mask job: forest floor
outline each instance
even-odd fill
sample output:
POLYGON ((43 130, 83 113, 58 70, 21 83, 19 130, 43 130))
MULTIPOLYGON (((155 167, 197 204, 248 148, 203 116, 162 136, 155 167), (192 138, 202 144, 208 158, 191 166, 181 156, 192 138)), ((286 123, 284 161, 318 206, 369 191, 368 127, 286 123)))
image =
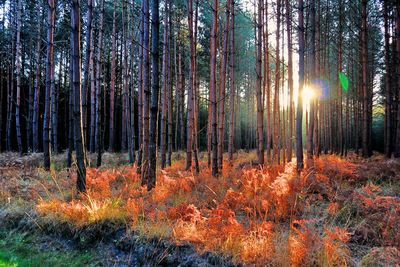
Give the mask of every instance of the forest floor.
POLYGON ((295 169, 295 163, 261 168, 253 163, 256 159, 255 153, 239 152, 232 163, 224 162, 222 174, 217 178, 212 177, 206 161, 202 159, 200 175, 193 175, 184 169, 184 153, 174 153, 172 166, 158 172, 157 187, 149 193, 140 184, 140 177, 135 166, 129 166, 126 154, 103 154, 104 164, 101 168, 87 168, 87 195, 77 195, 75 188, 76 171, 65 167, 66 154, 53 156, 51 170, 47 173, 41 166, 41 153, 21 157, 13 153, 0 154, 0 266, 194 266, 230 266, 254 264, 258 266, 398 266, 400 259, 400 160, 389 159, 377 154, 366 160, 352 153, 346 159, 331 155, 325 155, 307 162, 304 170, 299 176, 295 169))

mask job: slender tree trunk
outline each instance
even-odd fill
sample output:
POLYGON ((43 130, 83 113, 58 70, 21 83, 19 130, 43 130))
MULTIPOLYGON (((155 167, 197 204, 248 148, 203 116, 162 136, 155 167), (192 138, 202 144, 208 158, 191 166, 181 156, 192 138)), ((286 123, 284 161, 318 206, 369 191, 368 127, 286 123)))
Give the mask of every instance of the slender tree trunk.
POLYGON ((363 115, 362 138, 362 155, 367 158, 370 154, 368 128, 369 128, 368 109, 369 104, 368 102, 368 98, 367 73, 367 14, 366 12, 367 0, 362 0, 362 4, 361 39, 361 48, 362 82, 363 104, 363 115))
POLYGON ((139 54, 138 75, 138 132, 138 149, 139 147, 138 156, 138 161, 137 166, 138 164, 137 172, 141 174, 143 155, 143 105, 144 91, 143 80, 144 60, 143 62, 145 52, 144 47, 144 23, 145 19, 144 8, 144 1, 142 1, 141 10, 140 36, 139 54))
POLYGON ((72 63, 72 80, 74 101, 74 127, 75 133, 74 135, 76 147, 77 173, 77 188, 79 192, 86 192, 86 167, 84 151, 83 140, 83 133, 82 124, 83 122, 81 110, 82 102, 81 76, 80 57, 81 52, 80 45, 80 0, 71 0, 71 25, 72 63))
MULTIPOLYGON (((97 154, 97 167, 101 166, 101 162, 102 160, 101 156, 102 152, 101 127, 101 98, 102 76, 102 59, 101 61, 102 53, 103 34, 104 28, 103 28, 105 8, 104 7, 104 0, 102 0, 100 9, 100 21, 98 41, 97 60, 96 65, 97 63, 96 70, 96 103, 95 114, 96 112, 95 120, 96 124, 95 129, 95 147, 97 154)), ((74 130, 77 132, 77 129, 74 130)), ((75 124, 76 126, 76 121, 75 124)))
POLYGON ((302 126, 303 106, 302 95, 304 83, 304 11, 303 0, 298 0, 298 29, 299 51, 299 88, 297 105, 296 126, 296 148, 297 166, 297 170, 300 171, 303 169, 303 156, 302 133, 302 126))
POLYGON ((47 44, 47 48, 46 71, 46 80, 45 103, 45 109, 43 125, 43 139, 44 161, 44 168, 48 171, 50 168, 50 134, 49 136, 50 128, 50 98, 51 86, 53 82, 54 66, 54 45, 53 41, 54 37, 55 13, 55 4, 54 0, 48 0, 48 21, 47 44))
POLYGON ((87 0, 87 5, 88 11, 87 9, 86 28, 86 45, 85 58, 84 73, 82 88, 82 109, 83 127, 84 137, 83 144, 85 148, 87 144, 87 106, 88 92, 89 86, 90 64, 90 59, 93 52, 92 48, 93 48, 92 44, 93 40, 92 36, 93 30, 92 32, 93 9, 93 0, 87 0))
POLYGON ((277 20, 276 43, 276 60, 275 81, 274 104, 273 118, 274 132, 273 144, 274 150, 274 160, 277 160, 278 164, 280 160, 279 141, 279 125, 278 127, 279 121, 280 111, 279 106, 280 74, 280 31, 281 9, 281 0, 277 0, 277 20))
POLYGON ((135 143, 136 136, 135 133, 135 109, 134 102, 135 104, 134 98, 135 100, 134 93, 134 79, 133 74, 135 73, 134 60, 133 34, 133 23, 134 25, 133 17, 131 20, 131 14, 134 14, 135 5, 135 1, 132 0, 131 7, 131 11, 128 10, 127 16, 128 26, 128 38, 127 40, 130 54, 129 55, 130 60, 129 77, 130 83, 129 90, 129 115, 130 139, 129 157, 131 165, 136 161, 135 152, 136 148, 135 143))
MULTIPOLYGON (((127 146, 127 137, 130 136, 129 114, 128 95, 128 85, 129 81, 128 77, 129 73, 128 66, 128 40, 126 26, 125 16, 126 10, 125 3, 123 0, 122 7, 123 5, 122 11, 122 15, 123 43, 123 70, 122 68, 123 76, 123 88, 122 92, 123 96, 123 115, 124 113, 123 121, 123 125, 125 126, 122 130, 122 147, 124 151, 127 146)), ((129 146, 130 140, 128 143, 128 151, 130 151, 130 144, 129 146)))
POLYGON ((172 156, 172 142, 173 134, 172 136, 173 126, 172 114, 173 112, 172 91, 172 81, 171 60, 171 44, 172 40, 171 37, 172 33, 171 28, 171 14, 170 10, 168 15, 169 19, 169 26, 168 24, 169 32, 169 38, 168 45, 169 43, 168 51, 167 66, 168 72, 167 70, 168 75, 167 90, 167 98, 168 106, 167 104, 168 118, 168 138, 167 155, 166 162, 167 166, 171 166, 172 156))
POLYGON ((149 167, 149 119, 150 94, 150 81, 149 77, 150 73, 149 46, 149 32, 150 28, 149 23, 150 23, 149 0, 143 0, 144 28, 143 51, 143 63, 144 67, 143 72, 143 93, 144 91, 143 100, 143 152, 142 156, 143 158, 141 175, 142 181, 141 180, 142 185, 148 185, 149 167))
POLYGON ((292 157, 293 139, 293 134, 294 124, 293 120, 294 116, 293 117, 294 112, 293 89, 293 62, 292 55, 293 57, 292 50, 292 37, 291 18, 292 20, 291 11, 292 13, 291 7, 289 3, 289 0, 285 0, 286 10, 287 37, 288 57, 288 79, 289 101, 289 143, 288 147, 287 158, 288 162, 291 162, 292 157))
POLYGON ((40 9, 41 5, 42 4, 38 3, 38 27, 37 25, 38 30, 36 44, 36 51, 35 58, 36 68, 35 73, 34 96, 33 106, 32 125, 32 140, 33 152, 38 152, 39 148, 39 134, 38 130, 39 122, 39 105, 40 99, 39 101, 40 93, 40 77, 41 71, 40 67, 41 53, 41 23, 42 19, 40 9))
POLYGON ((89 141, 90 141, 89 150, 92 152, 96 151, 95 150, 95 123, 96 123, 95 119, 95 115, 96 101, 95 97, 96 89, 96 77, 94 61, 95 54, 94 43, 94 28, 92 28, 92 37, 91 46, 92 46, 89 60, 90 82, 91 80, 90 87, 90 126, 89 141))
POLYGON ((211 145, 212 155, 211 159, 212 165, 212 175, 217 177, 218 173, 217 148, 218 143, 217 136, 217 116, 216 77, 216 61, 217 51, 216 42, 217 38, 218 18, 218 0, 213 0, 212 13, 212 24, 210 38, 210 91, 211 113, 212 118, 211 123, 211 137, 212 147, 211 145))
MULTIPOLYGON (((54 71, 55 67, 54 65, 53 73, 52 78, 53 76, 53 80, 51 86, 51 133, 52 139, 51 137, 52 150, 54 153, 58 153, 58 102, 58 93, 55 84, 54 71)), ((61 63, 60 66, 62 65, 61 63)))
POLYGON ((149 191, 156 186, 156 172, 157 138, 157 123, 158 105, 159 83, 159 52, 158 48, 159 42, 159 0, 151 0, 151 28, 152 32, 151 37, 152 38, 151 45, 152 82, 151 95, 151 105, 150 109, 151 113, 150 122, 150 127, 149 152, 149 173, 147 187, 149 191))
POLYGON ((17 90, 16 109, 16 129, 17 139, 18 149, 21 154, 22 154, 22 143, 21 130, 20 119, 21 87, 21 40, 20 42, 21 36, 21 22, 22 24, 21 18, 22 0, 18 0, 17 15, 17 20, 16 43, 16 58, 15 62, 16 70, 17 90))
POLYGON ((112 151, 114 150, 114 101, 115 95, 116 73, 116 0, 114 0, 113 3, 114 8, 113 9, 113 15, 112 34, 111 63, 111 76, 110 97, 110 110, 109 135, 109 150, 112 151))
MULTIPOLYGON (((310 23, 311 28, 310 45, 310 49, 309 64, 310 80, 313 81, 315 77, 315 34, 316 31, 315 22, 316 13, 315 8, 315 0, 311 0, 310 5, 310 23)), ((310 159, 314 156, 314 142, 315 112, 315 99, 311 99, 310 102, 309 118, 307 140, 307 157, 310 159)))
POLYGON ((193 127, 193 156, 195 164, 195 170, 198 174, 200 170, 199 166, 198 151, 198 129, 199 107, 200 107, 199 100, 199 82, 197 52, 197 36, 198 28, 199 6, 199 0, 196 0, 195 18, 194 27, 194 72, 194 77, 193 102, 193 108, 194 108, 193 112, 194 116, 193 121, 194 126, 193 127))
POLYGON ((390 56, 389 37, 390 39, 389 30, 388 7, 388 1, 384 1, 384 29, 385 51, 385 127, 384 131, 385 133, 384 137, 385 149, 385 153, 387 157, 390 157, 392 152, 391 141, 391 98, 390 75, 390 56))
MULTIPOLYGON (((396 7, 396 40, 397 60, 397 81, 398 100, 400 100, 400 3, 397 2, 396 7)), ((395 157, 400 157, 400 101, 398 101, 397 116, 396 140, 395 153, 394 152, 395 157)))
POLYGON ((256 40, 256 73, 257 77, 256 84, 257 111, 257 134, 256 136, 258 141, 257 148, 258 164, 263 165, 264 163, 264 148, 263 115, 262 87, 262 75, 261 71, 262 65, 262 12, 263 3, 262 0, 258 0, 258 16, 256 24, 257 28, 256 33, 257 31, 256 40))
POLYGON ((74 97, 72 77, 73 77, 72 56, 72 37, 70 41, 71 42, 70 53, 70 59, 69 72, 70 76, 69 91, 69 96, 68 103, 69 107, 68 118, 69 122, 68 127, 68 144, 67 163, 67 167, 70 168, 72 164, 72 155, 74 148, 74 117, 73 113, 74 105, 74 97))
POLYGON ((235 0, 230 0, 231 2, 230 6, 231 10, 231 24, 230 55, 230 102, 229 100, 230 105, 230 109, 229 132, 229 143, 228 147, 229 161, 233 161, 234 145, 235 120, 235 90, 236 92, 235 83, 235 27, 235 12, 234 10, 235 0))
POLYGON ((161 145, 160 143, 161 149, 161 169, 164 169, 166 165, 167 135, 167 107, 168 109, 167 91, 169 90, 168 85, 168 68, 167 66, 169 50, 168 51, 169 43, 168 45, 169 37, 168 35, 169 31, 168 27, 169 27, 168 7, 168 3, 166 0, 165 7, 164 27, 164 31, 163 38, 164 36, 163 47, 163 57, 162 62, 163 60, 162 71, 162 84, 163 88, 161 91, 161 145))
POLYGON ((218 127, 218 165, 219 169, 222 169, 223 162, 224 140, 224 135, 225 113, 225 105, 226 83, 226 77, 228 57, 229 32, 230 22, 230 0, 226 0, 226 6, 225 11, 226 13, 225 26, 223 38, 223 42, 221 64, 221 68, 219 88, 219 99, 218 103, 219 111, 218 120, 219 118, 218 127))
MULTIPOLYGON (((180 115, 179 109, 180 111, 180 77, 178 71, 178 66, 179 64, 177 54, 177 49, 178 51, 179 47, 177 44, 177 39, 174 35, 174 59, 175 85, 175 115, 176 113, 175 120, 175 128, 174 147, 176 152, 180 147, 178 143, 179 119, 180 115)), ((179 34, 179 27, 178 29, 178 36, 179 34)))

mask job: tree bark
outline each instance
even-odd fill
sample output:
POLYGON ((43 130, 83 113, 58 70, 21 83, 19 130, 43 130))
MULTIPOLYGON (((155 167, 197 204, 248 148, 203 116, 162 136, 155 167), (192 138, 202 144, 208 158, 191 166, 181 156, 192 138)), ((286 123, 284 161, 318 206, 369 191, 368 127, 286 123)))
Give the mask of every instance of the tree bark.
POLYGON ((149 119, 150 93, 150 82, 149 77, 150 73, 149 56, 149 27, 150 19, 149 4, 149 0, 143 0, 144 28, 143 51, 143 86, 143 93, 144 91, 143 100, 143 145, 142 164, 141 177, 142 181, 141 182, 143 186, 148 184, 149 154, 149 119))
POLYGON ((218 16, 218 0, 213 0, 212 13, 212 24, 210 38, 210 91, 211 113, 211 137, 212 147, 211 145, 212 155, 211 159, 212 165, 212 175, 217 177, 218 173, 217 148, 218 143, 217 136, 217 112, 216 89, 216 61, 217 51, 216 42, 217 38, 218 16))
MULTIPOLYGON (((398 84, 397 82, 398 99, 400 99, 400 47, 400 3, 397 2, 396 7, 396 40, 397 60, 397 78, 398 84)), ((397 122, 396 137, 396 141, 395 154, 394 152, 395 157, 400 157, 400 101, 398 101, 397 116, 397 122)))
POLYGON ((140 35, 139 55, 138 74, 138 129, 138 147, 139 149, 138 154, 137 169, 137 173, 141 173, 142 168, 143 154, 143 115, 143 111, 144 89, 143 83, 144 61, 143 62, 145 50, 144 49, 144 23, 145 19, 144 8, 144 1, 142 1, 141 8, 141 12, 140 35))
POLYGON ((302 133, 302 122, 303 110, 302 95, 304 83, 304 11, 303 0, 298 0, 298 29, 299 51, 299 87, 297 107, 296 124, 296 148, 297 166, 297 170, 300 172, 303 168, 304 164, 303 163, 303 156, 302 133))
POLYGON ((82 115, 81 111, 82 103, 81 75, 80 58, 81 53, 80 44, 80 0, 71 0, 71 25, 72 65, 72 80, 74 101, 74 128, 75 132, 74 135, 76 147, 77 175, 77 190, 80 192, 86 192, 86 167, 83 142, 82 115))
POLYGON ((370 156, 370 150, 369 143, 370 145, 369 126, 369 120, 368 109, 369 103, 367 80, 367 21, 367 11, 366 13, 367 0, 362 0, 362 5, 361 28, 361 47, 362 83, 363 108, 362 135, 362 154, 364 158, 370 156))
MULTIPOLYGON (((100 20, 98 42, 97 58, 96 67, 96 103, 95 114, 96 112, 95 121, 95 147, 97 154, 97 167, 101 167, 102 155, 102 150, 101 129, 101 97, 102 75, 102 67, 101 63, 102 63, 101 59, 102 55, 103 35, 104 30, 103 26, 105 9, 104 8, 104 0, 102 0, 100 9, 100 20)), ((75 128, 75 133, 77 130, 75 128)), ((75 124, 76 126, 76 121, 75 124)))
POLYGON ((16 43, 16 58, 15 62, 16 70, 17 89, 16 102, 16 129, 18 149, 18 150, 21 155, 23 150, 22 145, 21 128, 20 119, 20 115, 21 93, 21 39, 21 22, 22 24, 21 18, 22 0, 18 0, 17 13, 17 20, 16 43))
POLYGON ((160 142, 161 150, 161 169, 164 169, 166 165, 167 137, 167 114, 168 102, 167 98, 168 84, 168 66, 167 68, 169 51, 168 48, 169 37, 168 35, 169 31, 168 26, 169 28, 169 21, 168 2, 166 1, 165 5, 164 26, 164 30, 163 39, 164 37, 163 46, 163 57, 162 62, 163 60, 162 71, 162 84, 163 88, 161 91, 161 144, 160 142))
POLYGON ((233 160, 234 147, 235 125, 235 90, 236 92, 235 83, 235 27, 235 10, 234 12, 235 4, 234 0, 230 0, 231 2, 230 6, 231 10, 231 30, 230 35, 231 33, 230 46, 230 99, 229 104, 230 102, 230 109, 229 132, 229 142, 228 147, 229 161, 233 160))
POLYGON ((40 67, 41 53, 41 24, 42 18, 40 10, 42 5, 38 2, 38 24, 37 28, 38 30, 36 44, 36 51, 35 58, 36 68, 35 72, 34 95, 33 107, 32 122, 32 144, 33 152, 38 152, 39 148, 39 133, 38 129, 39 123, 39 119, 40 85, 40 77, 41 71, 40 67))
POLYGON ((155 187, 156 183, 156 176, 157 142, 157 123, 158 105, 159 83, 159 51, 158 47, 159 43, 159 0, 151 0, 151 39, 151 52, 152 76, 151 99, 150 115, 149 150, 149 174, 147 183, 147 187, 148 191, 155 187))
POLYGON ((219 89, 219 97, 218 106, 219 110, 218 119, 219 119, 218 124, 218 168, 222 169, 223 162, 224 140, 224 135, 225 113, 225 105, 226 83, 226 78, 228 55, 229 34, 230 20, 230 1, 228 0, 226 1, 225 14, 226 12, 225 26, 223 38, 223 42, 221 63, 221 67, 219 89))
POLYGON ((43 125, 43 139, 44 161, 44 168, 49 171, 50 167, 50 128, 50 98, 51 86, 53 82, 54 66, 54 36, 55 14, 55 4, 54 0, 48 0, 48 21, 47 44, 47 48, 46 71, 46 80, 45 103, 45 109, 43 125))
POLYGON ((85 148, 87 144, 87 104, 89 84, 90 66, 90 62, 91 54, 93 53, 92 38, 93 33, 92 29, 93 11, 93 0, 87 0, 87 5, 88 11, 87 9, 86 28, 86 45, 85 58, 84 73, 82 89, 82 109, 83 127, 84 137, 83 144, 85 148))

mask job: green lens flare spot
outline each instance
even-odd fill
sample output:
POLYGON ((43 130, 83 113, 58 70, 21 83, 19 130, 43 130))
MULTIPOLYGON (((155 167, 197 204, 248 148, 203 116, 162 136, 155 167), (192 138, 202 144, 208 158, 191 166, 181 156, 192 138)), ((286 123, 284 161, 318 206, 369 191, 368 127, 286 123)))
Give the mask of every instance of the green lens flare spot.
POLYGON ((348 90, 349 82, 347 77, 344 73, 340 72, 339 73, 339 77, 340 83, 344 91, 347 92, 348 90))

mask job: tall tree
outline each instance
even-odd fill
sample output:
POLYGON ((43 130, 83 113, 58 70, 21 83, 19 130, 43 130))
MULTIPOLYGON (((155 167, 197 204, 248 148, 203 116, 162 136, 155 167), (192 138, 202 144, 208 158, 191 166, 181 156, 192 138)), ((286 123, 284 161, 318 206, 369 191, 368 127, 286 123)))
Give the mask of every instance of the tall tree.
POLYGON ((302 128, 303 106, 302 95, 303 91, 304 81, 304 52, 305 48, 304 37, 304 9, 303 0, 298 0, 298 26, 299 54, 299 88, 297 105, 296 124, 296 147, 297 169, 298 171, 302 170, 303 166, 303 155, 302 134, 302 128))
POLYGON ((47 21, 48 25, 47 36, 47 47, 46 70, 46 79, 45 102, 45 108, 43 124, 43 139, 44 161, 44 168, 49 171, 50 167, 50 112, 50 98, 51 86, 53 82, 54 66, 54 38, 55 16, 55 0, 48 0, 48 14, 47 21))
POLYGON ((39 111, 40 84, 40 80, 41 68, 40 70, 41 62, 41 24, 42 19, 41 12, 41 4, 39 1, 37 5, 38 16, 38 20, 36 45, 35 60, 36 68, 35 72, 34 95, 33 105, 32 124, 32 144, 33 152, 37 152, 39 149, 39 111))
POLYGON ((81 53, 80 44, 80 0, 71 0, 71 39, 72 50, 71 48, 72 56, 72 77, 73 95, 74 99, 73 103, 74 105, 73 109, 74 119, 74 128, 75 132, 74 134, 76 150, 77 172, 77 190, 80 192, 85 192, 86 188, 86 168, 84 152, 83 140, 82 117, 81 109, 82 103, 81 72, 80 57, 81 53))
POLYGON ((388 1, 384 1, 384 7, 383 11, 384 19, 384 35, 385 57, 385 128, 384 130, 385 134, 384 138, 385 148, 384 150, 387 157, 390 157, 392 152, 391 139, 392 141, 391 134, 391 120, 392 122, 391 113, 391 97, 390 74, 390 50, 389 37, 390 39, 389 30, 389 20, 388 1))
POLYGON ((149 119, 150 93, 150 75, 149 44, 150 19, 149 4, 149 0, 143 0, 143 13, 144 19, 143 24, 144 24, 143 47, 143 109, 142 113, 143 119, 143 140, 142 147, 143 151, 142 157, 143 163, 142 161, 141 180, 142 185, 148 185, 149 157, 149 119))
POLYGON ((159 51, 158 47, 159 43, 159 0, 151 0, 151 28, 152 32, 151 37, 151 54, 152 76, 151 99, 151 105, 150 109, 151 113, 150 120, 150 129, 149 136, 150 134, 149 147, 149 174, 148 178, 147 189, 150 190, 155 187, 156 183, 156 168, 157 135, 157 125, 158 105, 159 83, 159 51))
POLYGON ((140 35, 139 55, 138 72, 138 127, 138 157, 137 166, 138 164, 137 172, 141 174, 143 155, 142 157, 143 151, 143 105, 144 89, 143 85, 144 63, 144 52, 145 54, 144 47, 144 22, 145 18, 144 9, 144 1, 142 1, 141 6, 141 12, 140 35))
MULTIPOLYGON (((194 148, 194 142, 196 137, 195 128, 195 100, 195 77, 195 43, 193 29, 193 0, 188 0, 188 21, 189 31, 190 53, 189 78, 188 93, 188 100, 187 109, 188 107, 187 116, 187 130, 186 163, 186 170, 190 169, 192 165, 192 156, 198 157, 195 155, 191 155, 198 152, 194 148)), ((198 163, 195 168, 197 173, 199 172, 198 163)))
POLYGON ((161 91, 161 144, 160 142, 161 150, 161 168, 164 169, 166 165, 167 138, 167 115, 168 101, 167 96, 169 88, 168 85, 168 62, 169 48, 168 50, 169 40, 169 9, 168 0, 165 4, 164 26, 164 30, 163 39, 164 37, 163 46, 163 56, 162 63, 163 61, 162 70, 162 85, 163 87, 161 91))
POLYGON ((210 38, 210 92, 211 114, 211 139, 212 147, 211 145, 212 154, 211 158, 212 166, 212 176, 217 176, 218 175, 217 142, 217 116, 216 77, 216 67, 217 47, 216 43, 217 39, 218 17, 218 0, 213 0, 212 11, 212 22, 210 38))
POLYGON ((370 146, 369 123, 369 95, 367 82, 368 76, 367 78, 368 73, 367 66, 367 56, 368 58, 367 51, 368 47, 367 34, 367 11, 366 13, 367 5, 367 0, 362 0, 361 3, 362 14, 361 17, 361 55, 362 77, 362 84, 363 110, 362 117, 363 115, 362 126, 362 155, 367 158, 370 154, 370 149, 369 144, 370 146))
POLYGON ((229 156, 229 161, 233 160, 234 145, 235 119, 235 90, 236 92, 235 83, 235 0, 230 0, 231 2, 230 6, 231 10, 231 28, 230 35, 231 33, 230 46, 230 67, 229 65, 230 73, 230 99, 229 103, 230 107, 229 134, 228 152, 229 156))
POLYGON ((21 128, 20 117, 21 95, 21 55, 21 27, 22 19, 21 21, 22 0, 18 0, 17 13, 17 19, 16 42, 16 58, 15 62, 16 70, 17 88, 16 111, 16 127, 17 139, 18 149, 21 154, 22 152, 22 143, 21 128))
POLYGON ((280 136, 279 132, 280 128, 279 126, 280 118, 279 95, 280 89, 280 74, 281 70, 280 61, 281 61, 280 56, 280 39, 281 31, 280 33, 281 15, 281 1, 279 0, 277 2, 277 20, 276 43, 276 52, 275 85, 274 95, 273 122, 273 127, 274 131, 273 138, 274 159, 279 163, 280 159, 280 136))
POLYGON ((294 112, 293 89, 293 66, 292 43, 292 34, 291 23, 292 19, 291 14, 291 8, 289 0, 285 0, 286 12, 287 39, 288 55, 288 79, 289 101, 289 143, 288 147, 287 158, 288 162, 290 162, 292 158, 293 136, 293 130, 294 126, 293 117, 294 112))
MULTIPOLYGON (((396 8, 396 41, 397 61, 397 83, 398 99, 400 99, 400 3, 398 2, 397 1, 396 8)), ((397 122, 396 137, 396 141, 395 154, 394 152, 395 157, 400 157, 400 105, 400 101, 398 101, 397 114, 397 122)))
POLYGON ((222 51, 222 55, 220 67, 221 69, 220 73, 219 94, 218 106, 219 110, 218 115, 218 164, 219 169, 222 169, 223 160, 224 142, 224 135, 225 113, 225 105, 226 83, 226 78, 228 55, 229 34, 230 22, 230 2, 231 1, 227 0, 225 10, 226 16, 225 21, 225 25, 223 37, 222 51))
POLYGON ((85 35, 86 41, 85 57, 84 70, 84 74, 82 88, 82 107, 83 129, 85 139, 82 141, 85 147, 87 143, 86 139, 87 133, 87 104, 89 84, 90 66, 90 59, 92 58, 93 50, 92 38, 93 33, 92 29, 93 11, 93 0, 87 0, 87 7, 86 30, 86 37, 85 35))
MULTIPOLYGON (((101 166, 102 156, 102 150, 101 129, 101 98, 102 76, 102 64, 101 66, 102 60, 103 40, 104 26, 103 28, 104 20, 104 15, 105 11, 104 6, 104 0, 101 0, 100 13, 99 29, 98 42, 97 52, 96 71, 96 87, 95 120, 95 147, 97 154, 97 167, 101 166)), ((75 128, 75 133, 77 130, 75 128)), ((76 121, 75 124, 76 126, 76 121)))

